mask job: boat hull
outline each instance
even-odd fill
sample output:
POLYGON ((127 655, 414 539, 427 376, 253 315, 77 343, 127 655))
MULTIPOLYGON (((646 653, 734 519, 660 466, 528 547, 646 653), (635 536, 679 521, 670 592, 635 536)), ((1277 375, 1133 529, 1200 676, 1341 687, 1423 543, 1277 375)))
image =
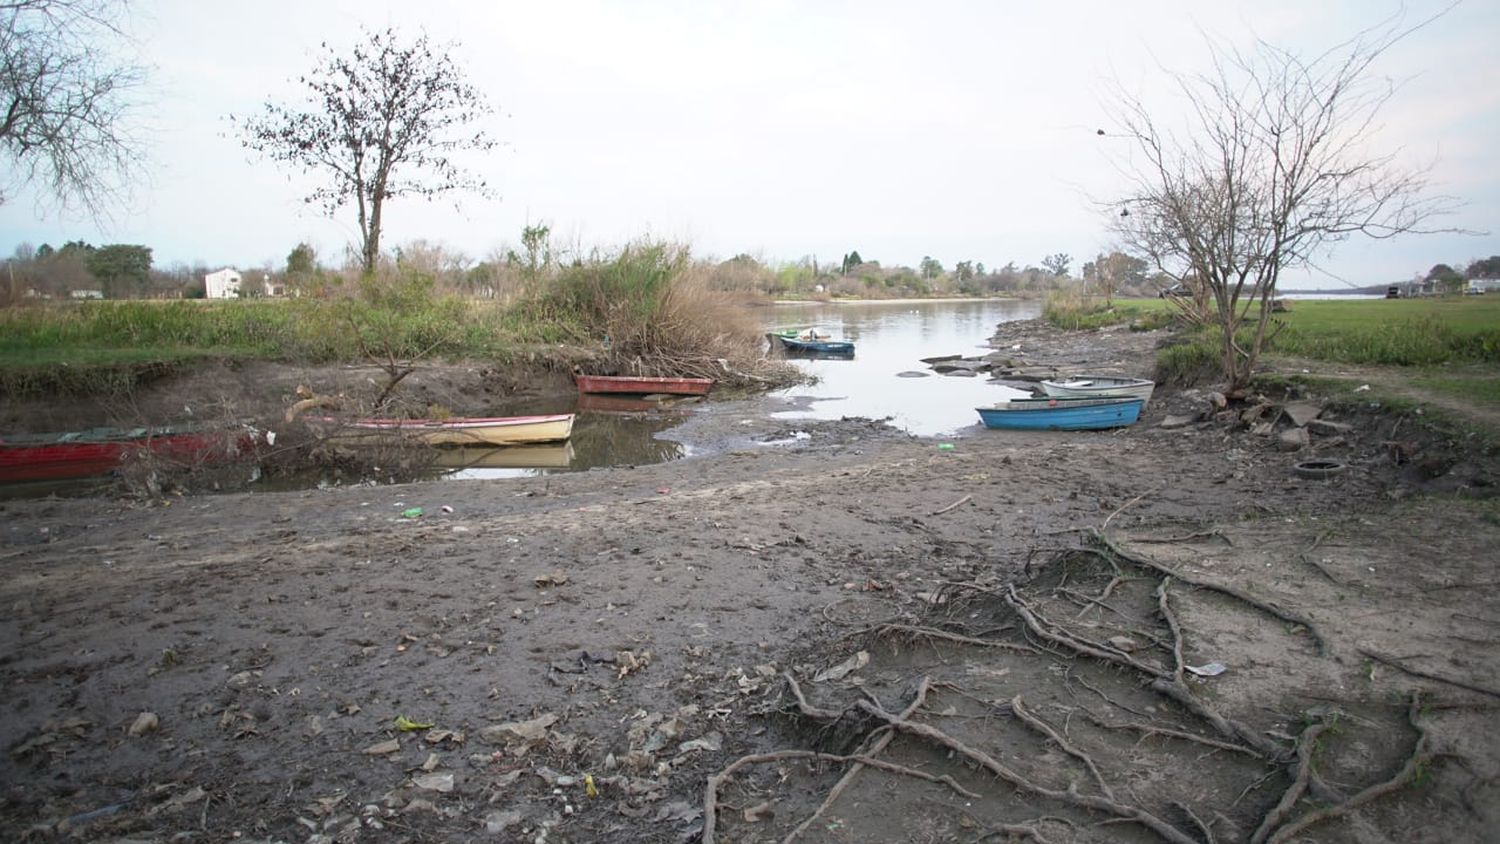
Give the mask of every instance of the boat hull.
POLYGON ((581 393, 601 393, 699 395, 706 395, 714 383, 713 379, 700 378, 643 377, 625 376, 596 376, 575 374, 575 381, 581 393))
POLYGON ((564 441, 544 444, 525 444, 504 448, 461 446, 453 448, 435 449, 431 452, 435 457, 432 465, 439 468, 456 470, 477 469, 565 469, 569 467, 574 456, 572 443, 564 441))
POLYGON ((1154 389, 1154 382, 1146 379, 1126 378, 1111 376, 1080 376, 1066 381, 1043 380, 1040 385, 1045 394, 1051 397, 1074 398, 1127 397, 1141 399, 1143 403, 1149 401, 1154 389))
POLYGON ((976 409, 986 428, 1012 430, 1098 430, 1129 426, 1138 420, 1144 401, 1133 397, 1112 397, 1108 398, 1059 398, 1019 399, 998 404, 993 407, 976 409))
POLYGON ((573 413, 542 416, 480 418, 454 418, 442 420, 415 420, 369 419, 341 420, 330 417, 307 417, 306 422, 329 431, 327 435, 342 442, 379 444, 396 440, 443 446, 501 446, 565 441, 570 437, 574 419, 573 413))
POLYGON ((845 341, 807 340, 784 336, 780 336, 779 340, 786 351, 793 353, 814 354, 834 356, 853 356, 855 349, 854 343, 845 341))
POLYGON ((28 435, 0 440, 0 483, 81 478, 106 474, 120 467, 123 461, 140 454, 147 454, 167 460, 186 464, 220 462, 232 459, 251 450, 257 440, 252 433, 220 430, 186 431, 158 428, 154 429, 100 429, 68 434, 28 435))

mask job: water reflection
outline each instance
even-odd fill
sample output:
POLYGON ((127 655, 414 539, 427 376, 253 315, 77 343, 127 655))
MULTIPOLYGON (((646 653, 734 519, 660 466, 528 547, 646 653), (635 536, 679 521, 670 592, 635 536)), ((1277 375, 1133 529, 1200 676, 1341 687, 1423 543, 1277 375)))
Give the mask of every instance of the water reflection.
POLYGON ((797 409, 776 415, 783 418, 835 419, 846 416, 890 419, 893 424, 916 435, 938 436, 974 426, 979 422, 973 408, 1025 393, 987 382, 984 378, 932 375, 925 377, 899 377, 901 373, 930 373, 921 358, 947 354, 980 355, 990 350, 986 342, 1000 322, 1036 318, 1040 312, 1040 302, 1015 300, 988 300, 960 302, 877 302, 779 305, 765 315, 768 328, 786 325, 813 325, 837 339, 855 341, 858 354, 853 360, 796 360, 796 365, 818 377, 816 384, 796 386, 773 394, 797 404, 797 409))

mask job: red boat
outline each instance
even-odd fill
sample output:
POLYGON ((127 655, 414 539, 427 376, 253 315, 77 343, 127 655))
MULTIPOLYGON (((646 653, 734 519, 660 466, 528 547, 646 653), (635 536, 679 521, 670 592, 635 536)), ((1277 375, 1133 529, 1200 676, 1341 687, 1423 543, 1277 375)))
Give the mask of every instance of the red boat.
POLYGON ((582 393, 621 393, 647 395, 651 394, 706 395, 714 383, 713 379, 703 378, 641 377, 631 376, 596 376, 577 374, 574 379, 582 393))
POLYGON ((0 436, 0 483, 78 478, 105 474, 119 467, 124 459, 143 452, 175 462, 188 463, 223 462, 250 451, 256 442, 255 434, 247 430, 238 432, 214 429, 134 428, 97 428, 84 431, 56 434, 0 436))

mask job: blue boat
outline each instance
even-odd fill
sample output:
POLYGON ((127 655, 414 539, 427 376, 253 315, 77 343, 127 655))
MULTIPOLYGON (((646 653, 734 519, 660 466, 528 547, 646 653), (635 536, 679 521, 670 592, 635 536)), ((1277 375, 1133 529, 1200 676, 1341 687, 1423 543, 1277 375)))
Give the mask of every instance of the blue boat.
POLYGON ((1096 430, 1128 426, 1137 421, 1144 403, 1143 399, 1136 397, 1084 398, 1047 398, 1020 399, 999 403, 991 407, 976 408, 986 428, 1016 430, 1096 430))
POLYGON ((810 353, 831 356, 853 356, 855 348, 854 342, 813 339, 804 339, 782 335, 777 336, 786 351, 796 353, 810 353))

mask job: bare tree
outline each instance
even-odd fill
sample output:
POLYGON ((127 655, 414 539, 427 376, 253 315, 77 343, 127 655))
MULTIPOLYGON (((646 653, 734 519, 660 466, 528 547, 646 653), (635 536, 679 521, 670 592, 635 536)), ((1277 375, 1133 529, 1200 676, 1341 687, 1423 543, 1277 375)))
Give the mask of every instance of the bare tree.
POLYGON ((469 126, 490 111, 481 94, 468 84, 444 48, 431 45, 424 34, 406 44, 392 29, 369 33, 347 54, 339 54, 324 44, 325 55, 310 74, 298 80, 307 88, 309 103, 293 106, 268 103, 260 116, 234 118, 246 147, 292 167, 326 176, 326 182, 304 198, 332 215, 351 201, 356 207, 361 240, 360 260, 365 273, 373 273, 379 257, 383 204, 387 199, 408 194, 428 198, 454 191, 488 192, 484 181, 463 169, 452 157, 463 150, 488 150, 495 145, 481 130, 469 126))
POLYGON ((35 184, 63 206, 77 206, 96 218, 105 216, 140 158, 139 146, 124 128, 129 109, 128 94, 145 80, 142 69, 121 62, 100 46, 122 37, 117 18, 125 3, 108 0, 0 0, 0 157, 4 171, 0 178, 0 204, 24 187, 35 184))
POLYGON ((1286 268, 1309 266, 1336 243, 1357 234, 1377 238, 1422 231, 1451 205, 1449 198, 1427 196, 1426 170, 1402 168, 1394 154, 1375 153, 1376 115, 1395 93, 1396 85, 1371 73, 1376 60, 1422 24, 1404 29, 1397 20, 1366 31, 1326 52, 1309 59, 1260 41, 1249 54, 1215 44, 1212 70, 1202 75, 1173 74, 1177 89, 1189 106, 1185 136, 1161 124, 1143 100, 1117 91, 1116 130, 1107 134, 1128 138, 1133 155, 1122 167, 1132 183, 1127 196, 1109 205, 1124 243, 1197 295, 1171 300, 1187 307, 1194 299, 1207 300, 1210 319, 1222 332, 1222 367, 1232 390, 1246 386, 1265 344, 1278 282, 1286 268))

